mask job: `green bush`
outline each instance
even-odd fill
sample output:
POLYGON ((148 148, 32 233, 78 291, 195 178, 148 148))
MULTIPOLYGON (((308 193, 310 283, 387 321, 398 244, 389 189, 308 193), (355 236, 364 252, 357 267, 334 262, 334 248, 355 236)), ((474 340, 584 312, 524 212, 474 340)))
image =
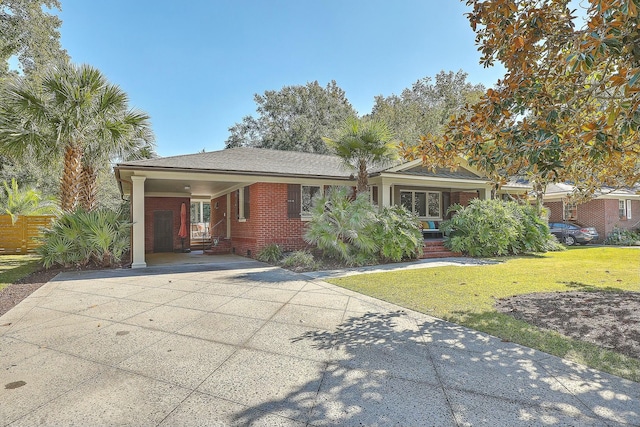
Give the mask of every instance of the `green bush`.
POLYGON ((130 228, 131 224, 120 212, 107 209, 100 209, 88 212, 79 209, 74 212, 64 214, 52 224, 51 228, 45 231, 42 239, 44 243, 36 250, 42 257, 43 263, 46 268, 56 265, 67 267, 75 266, 80 267, 92 263, 102 267, 111 267, 120 265, 123 256, 130 249, 130 228))
POLYGON ((379 249, 379 254, 382 259, 386 261, 398 262, 404 259, 410 258, 413 259, 419 257, 422 253, 424 239, 419 226, 420 223, 417 217, 401 206, 395 206, 382 208, 377 215, 377 219, 375 227, 375 236, 379 249))
POLYGON ((379 260, 396 262, 406 258, 415 258, 421 253, 423 241, 418 219, 404 208, 397 206, 384 208, 379 210, 371 204, 367 193, 361 193, 354 200, 345 188, 334 188, 326 195, 316 199, 305 237, 306 241, 317 246, 326 257, 335 259, 347 265, 361 265, 377 263, 379 260))
POLYGON ((610 235, 604 240, 604 244, 608 245, 631 246, 640 246, 640 230, 635 231, 631 230, 623 229, 616 227, 610 235))
POLYGON ((314 270, 318 268, 320 264, 314 258, 312 254, 306 251, 295 251, 284 257, 281 263, 282 267, 289 268, 299 270, 314 270))
POLYGON ((271 243, 263 248, 258 254, 256 258, 260 261, 268 263, 275 263, 281 260, 283 255, 282 250, 277 244, 271 243))
POLYGON ((542 252, 554 248, 553 237, 549 232, 548 225, 542 220, 533 206, 520 204, 512 201, 473 199, 466 208, 459 205, 454 205, 448 210, 456 213, 451 219, 440 223, 440 229, 445 233, 445 244, 450 250, 467 254, 473 256, 501 256, 505 255, 535 252, 542 252))
POLYGON ((375 260, 378 249, 377 243, 374 237, 374 229, 376 218, 375 208, 370 204, 368 193, 361 193, 353 201, 346 187, 336 187, 330 189, 327 195, 321 195, 315 198, 312 210, 312 217, 307 226, 307 230, 304 237, 307 242, 315 245, 328 257, 335 259, 348 265, 362 265, 375 260))

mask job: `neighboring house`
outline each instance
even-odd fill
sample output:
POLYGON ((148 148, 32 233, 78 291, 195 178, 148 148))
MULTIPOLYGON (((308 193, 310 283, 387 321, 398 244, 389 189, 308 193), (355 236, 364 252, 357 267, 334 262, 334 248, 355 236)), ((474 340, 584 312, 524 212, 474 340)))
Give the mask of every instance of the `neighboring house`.
MULTIPOLYGON (((184 247, 197 246, 201 239, 206 237, 240 255, 253 256, 268 244, 277 243, 287 250, 303 249, 307 246, 303 239, 305 224, 310 218, 312 197, 332 186, 356 186, 356 178, 337 156, 250 148, 235 148, 219 151, 119 163, 114 169, 122 194, 130 198, 133 223, 132 248, 132 267, 146 267, 145 253, 178 251, 183 243, 178 236, 181 218, 180 210, 183 203, 187 206, 187 227, 193 231, 185 240, 184 247)), ((370 171, 371 202, 383 206, 402 204, 426 221, 445 220, 447 208, 454 203, 465 205, 474 198, 489 198, 492 187, 480 173, 463 163, 457 171, 426 169, 419 160, 385 168, 375 168, 370 171)), ((522 196, 531 188, 527 185, 511 184, 502 187, 501 191, 522 196)))
POLYGON ((586 226, 592 226, 596 228, 601 239, 605 239, 615 228, 628 229, 638 228, 640 224, 640 191, 625 189, 610 190, 603 189, 595 195, 593 199, 583 203, 573 203, 570 197, 574 190, 574 186, 567 184, 551 184, 547 188, 543 198, 543 202, 550 212, 549 222, 555 222, 570 221, 586 226))

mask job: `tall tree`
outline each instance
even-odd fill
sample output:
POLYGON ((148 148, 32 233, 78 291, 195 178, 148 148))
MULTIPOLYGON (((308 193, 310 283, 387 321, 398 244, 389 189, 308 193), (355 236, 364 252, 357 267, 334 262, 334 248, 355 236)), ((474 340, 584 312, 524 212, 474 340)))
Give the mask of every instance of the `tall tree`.
POLYGON ((580 10, 570 11, 570 0, 466 0, 472 10, 468 16, 482 54, 481 63, 488 67, 499 61, 506 69, 506 74, 494 88, 487 90, 480 101, 448 124, 443 138, 425 135, 418 149, 407 149, 405 154, 437 162, 441 165, 455 165, 456 155, 463 154, 469 162, 488 172, 498 183, 507 176, 517 175, 530 177, 540 192, 550 182, 571 181, 586 195, 603 186, 631 186, 640 181, 640 0, 587 0, 576 5, 580 10), (584 25, 577 17, 584 17, 584 25))
POLYGON ((254 99, 257 105, 257 117, 247 116, 240 122, 229 128, 230 135, 226 142, 226 148, 246 146, 284 150, 326 153, 327 149, 322 140, 322 136, 333 135, 345 118, 354 115, 355 111, 346 98, 344 91, 333 80, 324 87, 315 81, 302 86, 286 86, 278 91, 265 91, 264 95, 255 94, 254 99))
POLYGON ((3 0, 0 4, 0 62, 0 77, 6 76, 10 72, 9 59, 15 56, 24 74, 29 75, 38 69, 44 69, 48 63, 61 58, 68 58, 66 52, 62 49, 59 41, 60 37, 59 28, 62 22, 57 16, 48 12, 56 9, 61 10, 60 2, 56 0, 3 0))
POLYGON ((111 128, 107 134, 100 132, 100 139, 95 139, 88 144, 83 154, 81 165, 80 182, 79 203, 86 211, 90 211, 98 207, 98 197, 100 178, 100 172, 110 169, 111 161, 115 158, 134 160, 155 157, 155 152, 152 145, 153 135, 148 124, 149 118, 145 113, 121 109, 117 117, 110 119, 111 128), (121 124, 116 124, 112 119, 121 120, 121 124))
POLYGON ((60 203, 63 211, 69 211, 75 208, 80 196, 83 157, 86 165, 95 165, 96 160, 109 158, 142 137, 150 144, 152 136, 148 115, 128 108, 128 96, 119 87, 108 82, 99 70, 88 65, 77 66, 66 62, 62 62, 47 71, 37 83, 16 76, 7 86, 0 112, 0 154, 19 156, 26 152, 31 152, 42 162, 48 161, 52 155, 63 154, 63 170, 60 187, 60 203), (90 157, 84 158, 86 152, 90 157))
POLYGON ((387 97, 380 95, 375 97, 375 102, 371 116, 387 123, 396 138, 406 145, 416 145, 420 140, 420 136, 425 134, 442 135, 445 126, 451 116, 463 108, 465 104, 477 102, 486 89, 480 84, 473 84, 467 81, 467 73, 461 70, 456 73, 441 71, 433 78, 425 77, 415 82, 410 88, 404 89, 400 95, 393 94, 387 97))
POLYGON ((360 193, 368 191, 368 180, 369 168, 373 166, 381 166, 390 163, 397 158, 398 153, 396 144, 392 139, 392 134, 384 122, 372 119, 362 119, 352 116, 345 120, 337 138, 333 139, 327 137, 323 138, 328 147, 337 155, 342 158, 345 164, 357 171, 358 178, 356 192, 360 193))

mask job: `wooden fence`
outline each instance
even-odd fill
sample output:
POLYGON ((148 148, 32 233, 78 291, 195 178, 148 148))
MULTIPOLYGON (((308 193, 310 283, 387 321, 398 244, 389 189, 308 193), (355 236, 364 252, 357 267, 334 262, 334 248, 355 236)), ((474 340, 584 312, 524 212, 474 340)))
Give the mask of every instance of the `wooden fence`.
POLYGON ((53 216, 19 216, 15 224, 13 224, 10 215, 0 215, 0 254, 21 254, 32 253, 40 245, 39 241, 35 239, 41 235, 42 228, 49 228, 54 218, 53 216))

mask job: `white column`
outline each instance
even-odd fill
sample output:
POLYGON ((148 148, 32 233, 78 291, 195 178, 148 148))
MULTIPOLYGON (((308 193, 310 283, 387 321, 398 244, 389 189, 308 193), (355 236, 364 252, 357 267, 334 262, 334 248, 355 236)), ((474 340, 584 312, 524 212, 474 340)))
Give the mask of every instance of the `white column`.
POLYGON ((391 193, 391 186, 383 181, 381 184, 380 189, 380 203, 381 207, 390 207, 392 203, 391 196, 390 191, 391 193))
POLYGON ((490 200, 491 198, 492 188, 489 186, 479 190, 478 198, 482 200, 490 200))
POLYGON ((133 222, 132 243, 132 268, 142 268, 146 267, 145 252, 145 196, 144 183, 147 177, 141 176, 132 176, 132 196, 131 194, 132 201, 131 205, 133 222))
POLYGON ((244 187, 243 187, 238 190, 238 222, 245 222, 246 220, 244 210, 244 187))

